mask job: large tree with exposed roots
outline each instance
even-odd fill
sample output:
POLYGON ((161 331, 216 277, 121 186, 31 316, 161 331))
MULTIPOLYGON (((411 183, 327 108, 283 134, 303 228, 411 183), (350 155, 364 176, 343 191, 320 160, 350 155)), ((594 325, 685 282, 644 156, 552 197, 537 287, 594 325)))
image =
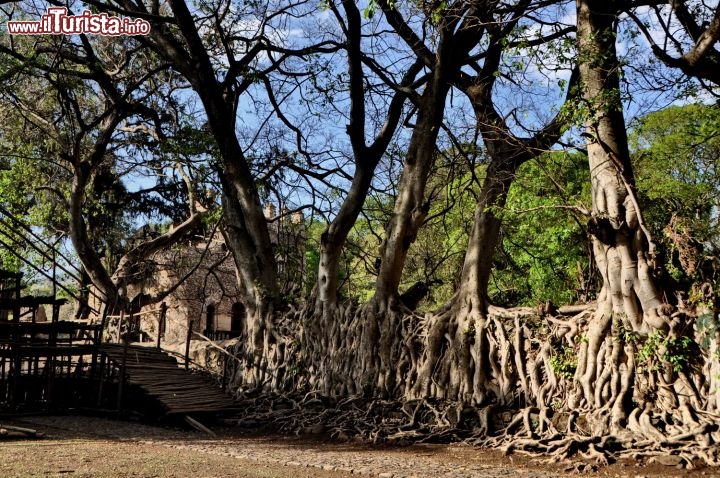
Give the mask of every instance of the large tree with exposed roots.
MULTIPOLYGON (((87 3, 104 12, 144 18, 152 25, 150 35, 135 37, 123 47, 128 62, 142 51, 156 62, 139 81, 161 80, 160 72, 176 74, 195 98, 217 150, 212 163, 223 213, 222 234, 234 260, 244 311, 242 336, 229 346, 231 384, 240 394, 317 391, 349 416, 343 406, 395 406, 406 420, 371 423, 369 435, 399 438, 462 436, 484 443, 569 456, 577 452, 604 462, 611 453, 674 453, 689 467, 697 458, 718 465, 716 412, 720 404, 716 283, 695 283, 691 301, 670 300, 661 283, 656 242, 644 219, 632 167, 624 110, 622 67, 617 46, 621 24, 629 20, 649 39, 648 53, 715 93, 719 10, 702 4, 583 0, 574 3, 545 0, 370 1, 361 7, 354 1, 239 2, 174 0, 142 3, 120 0, 87 3), (589 304, 506 309, 492 305, 488 292, 506 201, 519 167, 560 144, 580 138, 589 169, 592 208, 584 212, 599 278, 596 302, 589 304), (476 179, 474 215, 468 217, 467 247, 453 297, 437 310, 420 313, 402 290, 407 259, 436 199, 437 162, 450 143, 458 151, 482 149, 483 165, 472 164, 462 171, 476 179), (325 215, 324 230, 319 236, 316 283, 309 297, 283 297, 270 231, 275 218, 263 215, 263 199, 293 185, 304 184, 295 206, 325 215), (349 238, 373 196, 388 203, 388 219, 373 266, 374 285, 370 299, 363 303, 345 300, 340 292, 349 238), (557 69, 544 87, 554 107, 522 97, 523 87, 533 91, 518 58, 538 58, 539 70, 552 63, 557 69), (678 53, 661 49, 643 14, 659 20, 678 53), (464 130, 448 118, 458 102, 473 115, 464 130), (517 106, 542 113, 524 123, 517 106), (261 136, 272 146, 263 161, 257 145, 261 136), (392 148, 402 148, 402 161, 390 162, 392 148), (263 118, 244 122, 249 109, 263 118), (296 25, 302 17, 315 18, 317 23, 296 25), (317 28, 303 36, 292 31, 317 28)), ((109 108, 97 126, 111 136, 129 116, 157 119, 139 95, 128 101, 83 35, 77 45, 56 50, 67 61, 82 59, 74 78, 87 82, 89 75, 109 97, 109 108)), ((79 192, 70 211, 77 252, 96 287, 122 294, 83 239, 82 204, 88 179, 83 168, 94 168, 93 156, 74 164, 79 192)), ((126 255, 123 267, 175 242, 184 235, 177 231, 126 255)), ((2 51, 27 64, 34 60, 6 45, 2 51)), ((201 220, 192 202, 187 227, 201 220)), ((47 74, 69 74, 46 65, 47 74)))

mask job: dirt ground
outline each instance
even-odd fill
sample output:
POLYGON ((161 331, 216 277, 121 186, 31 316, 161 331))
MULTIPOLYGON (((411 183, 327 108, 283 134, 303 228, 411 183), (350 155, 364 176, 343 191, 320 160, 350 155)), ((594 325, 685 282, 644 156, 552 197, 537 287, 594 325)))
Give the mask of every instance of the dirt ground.
POLYGON ((268 436, 232 427, 213 427, 216 437, 198 432, 175 428, 164 428, 94 417, 72 416, 37 416, 0 422, 35 429, 46 436, 32 439, 16 434, 0 438, 0 477, 100 477, 174 478, 189 477, 206 478, 217 477, 340 478, 360 475, 387 478, 415 477, 486 478, 506 477, 517 478, 575 477, 586 474, 602 477, 642 478, 700 476, 720 476, 720 470, 706 468, 692 471, 657 464, 619 463, 597 469, 588 464, 580 464, 581 472, 566 470, 578 467, 578 463, 559 463, 545 459, 531 459, 520 455, 503 456, 499 451, 476 449, 460 445, 416 445, 399 448, 376 447, 354 444, 339 444, 321 436, 268 436))

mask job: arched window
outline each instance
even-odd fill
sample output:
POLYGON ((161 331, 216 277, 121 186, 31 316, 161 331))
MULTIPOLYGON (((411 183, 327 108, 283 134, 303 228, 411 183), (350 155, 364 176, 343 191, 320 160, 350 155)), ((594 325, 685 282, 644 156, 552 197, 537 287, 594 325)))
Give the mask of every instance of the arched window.
POLYGON ((245 317, 245 306, 241 303, 237 302, 232 305, 231 312, 231 331, 237 333, 241 333, 243 330, 243 324, 245 317))
POLYGON ((206 334, 215 332, 216 328, 215 321, 215 307, 212 303, 206 307, 206 329, 205 327, 206 334))

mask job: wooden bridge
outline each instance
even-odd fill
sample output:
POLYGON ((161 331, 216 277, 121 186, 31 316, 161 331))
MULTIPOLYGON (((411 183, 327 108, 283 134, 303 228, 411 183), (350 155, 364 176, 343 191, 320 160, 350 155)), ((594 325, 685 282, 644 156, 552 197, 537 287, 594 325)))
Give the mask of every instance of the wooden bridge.
POLYGON ((85 409, 109 411, 120 413, 131 410, 153 419, 186 414, 222 414, 233 410, 233 400, 203 375, 187 371, 192 325, 188 331, 185 367, 181 368, 176 359, 161 351, 145 347, 102 343, 105 319, 92 321, 60 320, 60 308, 67 300, 55 298, 59 289, 99 317, 99 311, 92 308, 86 299, 56 280, 58 269, 78 283, 82 282, 82 271, 53 245, 47 242, 0 204, 0 246, 25 263, 26 267, 49 280, 52 286, 52 294, 48 296, 22 296, 22 273, 0 270, 0 412, 14 413, 40 410, 85 409), (52 273, 32 263, 21 250, 30 249, 43 258, 45 264, 52 264, 52 273), (46 305, 53 312, 46 317, 46 305))
POLYGON ((0 410, 10 413, 72 409, 98 410, 122 413, 130 410, 152 420, 191 414, 212 415, 226 414, 235 410, 233 400, 209 379, 202 375, 182 368, 174 357, 154 348, 127 344, 121 345, 102 343, 102 324, 79 321, 59 321, 59 307, 66 302, 53 296, 45 297, 20 296, 20 274, 0 271, 0 410), (52 309, 51 320, 42 320, 40 309, 48 304, 52 309))
POLYGON ((99 348, 102 354, 110 360, 113 366, 124 372, 126 389, 122 391, 124 396, 122 403, 130 409, 150 409, 162 416, 197 414, 221 414, 237 410, 233 400, 209 379, 198 373, 192 373, 180 367, 175 358, 159 350, 150 347, 131 345, 102 344, 99 348), (132 403, 138 399, 146 400, 144 403, 132 403))
POLYGON ((96 326, 64 321, 52 323, 16 323, 0 321, 0 411, 10 412, 51 411, 67 409, 95 410, 121 413, 131 411, 149 419, 160 419, 191 414, 209 416, 228 415, 237 409, 231 396, 222 391, 219 385, 207 376, 181 367, 176 358, 155 348, 137 345, 99 344, 88 338, 78 339, 82 333, 99 331, 96 326))

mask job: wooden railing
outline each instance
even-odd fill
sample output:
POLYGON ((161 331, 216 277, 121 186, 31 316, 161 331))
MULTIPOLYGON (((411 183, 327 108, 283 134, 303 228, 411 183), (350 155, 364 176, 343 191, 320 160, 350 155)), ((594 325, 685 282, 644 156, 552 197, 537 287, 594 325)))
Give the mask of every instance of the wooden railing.
POLYGON ((213 341, 227 340, 239 337, 242 333, 239 331, 219 330, 209 331, 207 330, 202 333, 208 338, 213 341))
POLYGON ((10 410, 33 409, 52 409, 72 407, 97 407, 103 382, 117 382, 117 371, 105 366, 97 347, 100 331, 100 326, 79 322, 59 321, 46 323, 18 322, 0 322, 0 404, 10 410))

